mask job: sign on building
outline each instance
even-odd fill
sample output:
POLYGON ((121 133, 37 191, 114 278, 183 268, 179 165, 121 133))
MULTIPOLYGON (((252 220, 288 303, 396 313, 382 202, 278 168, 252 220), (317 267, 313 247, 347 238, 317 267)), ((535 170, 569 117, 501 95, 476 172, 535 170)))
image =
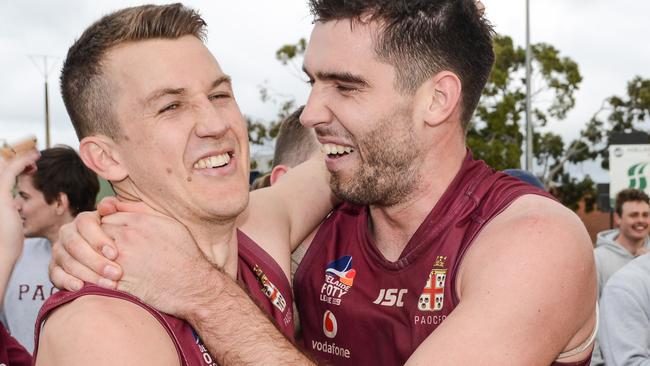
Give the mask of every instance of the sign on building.
POLYGON ((609 149, 610 181, 610 200, 612 207, 617 193, 622 190, 628 188, 633 188, 643 190, 650 195, 650 144, 631 144, 629 145, 610 145, 609 149))

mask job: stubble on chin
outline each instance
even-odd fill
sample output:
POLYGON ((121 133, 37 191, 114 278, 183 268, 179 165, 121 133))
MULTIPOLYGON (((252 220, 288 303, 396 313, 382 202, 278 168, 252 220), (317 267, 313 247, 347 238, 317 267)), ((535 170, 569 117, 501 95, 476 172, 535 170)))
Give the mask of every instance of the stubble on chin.
POLYGON ((381 122, 376 128, 357 142, 359 161, 358 167, 346 179, 339 173, 332 173, 330 183, 333 192, 340 199, 359 205, 368 205, 391 206, 404 201, 415 189, 419 179, 417 171, 417 162, 421 155, 416 143, 414 132, 404 120, 405 114, 392 118, 388 118, 381 122), (396 120, 403 122, 395 128, 396 118, 403 118, 396 120))

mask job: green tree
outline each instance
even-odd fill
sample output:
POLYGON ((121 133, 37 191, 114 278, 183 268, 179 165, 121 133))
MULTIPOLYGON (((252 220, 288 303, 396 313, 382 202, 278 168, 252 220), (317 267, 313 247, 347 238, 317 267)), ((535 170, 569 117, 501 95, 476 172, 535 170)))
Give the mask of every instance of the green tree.
MULTIPOLYGON (((535 173, 543 182, 546 188, 553 191, 563 203, 572 208, 577 208, 577 202, 584 197, 591 199, 595 194, 593 182, 588 176, 579 181, 567 171, 568 163, 576 164, 596 157, 599 153, 586 148, 590 140, 601 138, 600 130, 582 130, 578 138, 567 144, 560 135, 552 132, 551 128, 566 118, 567 114, 575 105, 575 94, 582 80, 577 63, 568 57, 564 56, 553 46, 545 43, 531 45, 532 60, 531 65, 531 117, 534 131, 533 146, 535 173)), ((485 160, 496 169, 519 168, 523 150, 526 99, 525 48, 515 46, 510 36, 497 35, 494 40, 496 60, 468 133, 467 142, 476 157, 485 160)))
MULTIPOLYGON (((468 133, 468 143, 477 157, 485 160, 497 169, 519 168, 522 154, 524 114, 526 106, 525 75, 525 49, 515 46, 510 37, 497 35, 494 40, 496 60, 473 121, 468 133)), ((563 120, 575 104, 575 94, 582 79, 577 64, 568 57, 561 57, 559 51, 552 46, 541 42, 531 47, 533 57, 532 68, 532 114, 535 131, 545 128, 549 122, 563 120)), ((546 160, 551 157, 561 155, 563 142, 560 136, 537 134, 536 141, 549 149, 538 149, 535 154, 538 160, 546 160)))
POLYGON ((622 97, 616 95, 606 98, 601 107, 594 115, 589 123, 595 129, 599 129, 603 131, 602 140, 598 147, 598 152, 602 159, 601 165, 605 169, 609 169, 609 159, 607 146, 612 133, 621 132, 644 132, 650 134, 650 79, 645 79, 640 76, 637 76, 627 83, 626 95, 622 97))
MULTIPOLYGON (((274 105, 278 111, 274 119, 269 121, 259 120, 254 120, 246 115, 249 140, 251 144, 263 146, 272 143, 277 136, 280 126, 280 122, 294 111, 296 107, 295 97, 283 94, 275 91, 265 83, 258 86, 260 94, 260 98, 262 102, 274 105)), ((295 75, 294 76, 300 78, 302 73, 301 68, 296 64, 304 53, 307 44, 306 39, 301 38, 294 44, 288 44, 284 45, 276 51, 276 59, 284 65, 289 67, 295 75)), ((255 170, 263 163, 251 158, 251 169, 255 170)))

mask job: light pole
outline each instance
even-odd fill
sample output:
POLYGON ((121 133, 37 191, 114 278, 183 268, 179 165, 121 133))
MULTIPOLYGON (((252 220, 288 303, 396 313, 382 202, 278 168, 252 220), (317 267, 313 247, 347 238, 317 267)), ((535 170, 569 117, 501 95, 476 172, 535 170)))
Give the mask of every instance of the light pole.
POLYGON ((531 65, 532 57, 530 45, 530 17, 529 0, 526 0, 526 78, 525 76, 526 82, 526 162, 525 167, 528 172, 533 173, 533 167, 532 163, 533 155, 533 132, 531 116, 531 65))
POLYGON ((45 106, 45 148, 50 148, 51 143, 50 134, 49 104, 48 77, 50 73, 56 64, 54 61, 49 68, 48 66, 48 58, 52 59, 52 56, 42 55, 30 55, 29 58, 39 70, 44 78, 44 84, 45 106), (42 67, 37 63, 37 59, 42 59, 43 63, 42 67))

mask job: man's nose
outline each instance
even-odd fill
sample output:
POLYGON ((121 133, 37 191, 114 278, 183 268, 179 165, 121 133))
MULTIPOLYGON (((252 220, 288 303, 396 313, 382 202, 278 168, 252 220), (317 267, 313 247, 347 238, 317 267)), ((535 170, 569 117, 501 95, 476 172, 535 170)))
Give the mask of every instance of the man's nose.
POLYGON ((195 130, 197 135, 200 137, 214 137, 219 138, 226 134, 226 133, 230 127, 230 123, 227 119, 207 98, 205 101, 197 103, 193 108, 196 121, 196 126, 195 130))
POLYGON ((314 128, 314 127, 331 122, 333 114, 329 106, 324 92, 315 86, 313 86, 308 98, 308 99, 300 116, 300 122, 306 127, 314 128))

